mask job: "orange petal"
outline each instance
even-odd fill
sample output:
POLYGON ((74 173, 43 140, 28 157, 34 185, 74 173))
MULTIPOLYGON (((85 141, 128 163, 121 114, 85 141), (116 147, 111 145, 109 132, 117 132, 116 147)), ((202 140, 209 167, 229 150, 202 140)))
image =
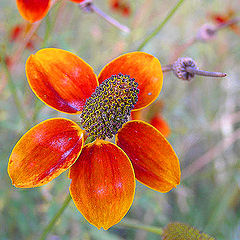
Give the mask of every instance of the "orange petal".
POLYGON ((133 169, 130 161, 126 154, 117 146, 109 142, 101 140, 96 140, 95 142, 85 145, 78 160, 70 169, 69 177, 72 179, 70 190, 71 195, 75 204, 78 209, 90 223, 99 229, 102 227, 106 230, 120 221, 125 215, 129 209, 133 201, 135 189, 135 181, 133 169))
POLYGON ((86 0, 70 0, 70 1, 78 3, 80 3, 86 0))
POLYGON ((58 176, 69 168, 77 159, 81 151, 83 144, 83 132, 77 124, 67 119, 59 118, 47 120, 37 125, 28 131, 18 142, 11 153, 8 166, 8 172, 13 184, 17 187, 24 188, 38 187, 47 183, 58 176))
POLYGON ((44 18, 48 11, 50 7, 50 0, 18 0, 16 1, 18 9, 23 18, 32 23, 42 19, 43 18, 44 18))
POLYGON ((118 133, 116 137, 116 141, 117 145, 123 149, 130 159, 133 165, 136 177, 140 182, 153 189, 162 192, 167 192, 180 183, 180 170, 179 161, 174 151, 169 143, 162 135, 159 131, 150 125, 142 121, 130 121, 123 125, 123 127, 118 133))
POLYGON ((114 75, 121 73, 126 75, 130 75, 130 77, 135 79, 138 84, 138 88, 140 91, 138 95, 138 101, 133 109, 140 109, 145 107, 152 103, 158 96, 161 90, 163 81, 163 76, 160 63, 158 59, 151 55, 143 52, 131 52, 133 53, 128 53, 121 56, 115 59, 106 65, 103 69, 99 75, 99 83, 102 83, 106 79, 114 75))
POLYGON ((26 73, 30 85, 35 94, 46 104, 53 108, 66 113, 77 114, 82 110, 86 100, 95 90, 98 85, 98 82, 92 68, 79 57, 67 51, 59 49, 49 48, 38 51, 36 54, 29 57, 26 64, 26 73))
POLYGON ((142 120, 143 118, 143 111, 145 110, 141 109, 140 110, 132 111, 131 114, 131 119, 134 120, 142 120))
POLYGON ((164 137, 168 137, 169 136, 171 131, 169 127, 167 122, 163 119, 161 115, 158 115, 154 116, 154 117, 150 119, 150 124, 156 128, 159 132, 161 132, 164 137))

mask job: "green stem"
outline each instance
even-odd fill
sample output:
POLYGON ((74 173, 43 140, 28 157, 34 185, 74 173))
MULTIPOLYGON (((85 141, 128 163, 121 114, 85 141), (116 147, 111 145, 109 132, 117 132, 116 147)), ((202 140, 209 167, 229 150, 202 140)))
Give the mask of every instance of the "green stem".
POLYGON ((39 101, 41 100, 35 99, 34 108, 33 114, 32 117, 32 122, 34 123, 36 122, 40 111, 43 107, 44 105, 39 101))
POLYGON ((118 225, 118 226, 122 226, 130 228, 143 230, 149 232, 154 233, 160 235, 162 235, 163 231, 162 228, 158 227, 156 227, 145 225, 134 223, 127 221, 121 221, 118 225))
POLYGON ((52 25, 54 24, 51 24, 50 20, 48 15, 44 18, 46 19, 45 22, 46 23, 45 26, 45 33, 43 41, 41 45, 41 48, 44 48, 47 44, 47 42, 49 38, 50 34, 52 30, 52 25))
POLYGON ((70 194, 68 194, 62 205, 62 206, 54 216, 44 230, 41 235, 39 239, 40 240, 45 240, 47 235, 48 235, 48 234, 52 229, 57 221, 60 217, 70 202, 71 201, 71 197, 70 194))
POLYGON ((16 87, 11 75, 11 74, 5 61, 4 60, 5 56, 3 55, 2 63, 3 69, 6 75, 8 82, 8 86, 12 96, 18 112, 19 112, 20 117, 21 117, 23 122, 25 126, 25 128, 27 128, 29 127, 29 123, 26 117, 26 115, 23 109, 23 107, 20 100, 18 96, 16 87))
POLYGON ((147 43, 160 32, 160 31, 170 19, 174 14, 179 7, 183 4, 184 0, 179 0, 177 3, 172 9, 166 17, 160 24, 151 34, 147 36, 138 48, 137 50, 139 51, 142 50, 147 43))

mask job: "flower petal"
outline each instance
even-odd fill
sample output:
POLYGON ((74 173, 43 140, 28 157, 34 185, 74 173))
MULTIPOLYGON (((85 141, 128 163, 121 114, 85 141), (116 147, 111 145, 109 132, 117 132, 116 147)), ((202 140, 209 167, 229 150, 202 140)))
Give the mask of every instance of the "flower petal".
POLYGON ((18 0, 16 1, 18 9, 22 17, 28 21, 32 23, 42 19, 43 18, 44 18, 48 11, 50 7, 50 0, 40 0, 42 1, 36 0, 18 0))
POLYGON ((38 187, 47 183, 58 176, 69 168, 77 159, 81 151, 83 144, 83 132, 77 124, 67 119, 59 118, 47 120, 37 125, 28 131, 18 142, 11 153, 8 166, 8 172, 13 184, 17 187, 24 188, 38 187))
POLYGON ((131 120, 142 120, 143 118, 143 111, 146 109, 139 109, 141 110, 131 111, 131 120))
POLYGON ((140 91, 138 95, 138 101, 133 109, 140 109, 145 107, 151 104, 158 96, 161 90, 163 81, 163 76, 160 63, 158 59, 151 55, 143 52, 131 52, 133 53, 128 53, 121 56, 115 59, 106 65, 102 70, 99 75, 99 83, 102 83, 106 79, 114 75, 121 73, 126 75, 130 75, 131 78, 135 78, 136 82, 139 84, 138 87, 140 91))
POLYGON ((70 190, 71 195, 75 204, 78 209, 90 223, 100 229, 102 227, 106 230, 115 224, 117 224, 125 215, 129 209, 133 201, 135 189, 135 181, 133 169, 130 161, 125 153, 118 147, 112 143, 101 140, 96 140, 96 141, 85 146, 79 158, 76 162, 70 169, 69 177, 72 179, 70 190))
POLYGON ((130 121, 124 124, 122 130, 121 128, 116 136, 116 142, 118 146, 122 148, 129 157, 133 165, 136 177, 140 182, 153 189, 162 192, 167 192, 180 183, 180 170, 179 161, 174 151, 169 143, 162 135, 159 131, 150 125, 142 121, 130 121))
POLYGON ((66 113, 77 114, 82 110, 86 100, 95 90, 98 85, 98 82, 92 68, 79 57, 67 51, 59 49, 49 48, 38 51, 36 54, 29 57, 26 64, 26 73, 30 85, 35 94, 46 104, 53 108, 66 113))
POLYGON ((150 119, 150 124, 156 128, 159 132, 161 132, 163 136, 167 138, 169 136, 171 131, 168 125, 168 124, 163 118, 160 114, 155 115, 153 118, 150 119))
POLYGON ((86 0, 70 0, 70 1, 78 3, 80 3, 86 0))

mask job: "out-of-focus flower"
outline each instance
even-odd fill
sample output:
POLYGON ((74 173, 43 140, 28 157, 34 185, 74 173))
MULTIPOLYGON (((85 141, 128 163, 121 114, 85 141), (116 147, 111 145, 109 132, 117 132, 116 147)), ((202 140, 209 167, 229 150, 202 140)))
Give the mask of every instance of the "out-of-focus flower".
POLYGON ((131 119, 134 120, 142 120, 146 121, 156 128, 165 138, 169 137, 171 130, 166 120, 163 118, 162 113, 164 105, 164 103, 160 100, 158 100, 153 103, 149 109, 149 107, 147 108, 136 111, 131 112, 131 119))
POLYGON ((161 91, 163 78, 160 62, 152 55, 141 52, 127 53, 115 59, 106 65, 97 77, 90 66, 74 54, 60 49, 44 49, 30 56, 26 64, 26 73, 29 84, 36 95, 45 103, 56 110, 71 114, 81 114, 80 119, 82 129, 75 123, 67 119, 57 118, 47 120, 30 129, 18 142, 14 148, 9 159, 8 172, 14 186, 22 188, 28 188, 41 186, 49 182, 70 168, 69 176, 71 180, 70 193, 77 208, 90 223, 97 227, 107 229, 121 221, 129 209, 133 201, 135 189, 135 178, 150 188, 162 192, 167 192, 180 183, 180 170, 179 161, 174 151, 169 143, 157 129, 142 121, 128 121, 131 111, 142 109, 151 104, 157 97, 161 91), (94 142, 84 145, 84 133, 93 138, 94 142), (115 144, 105 141, 106 137, 111 138, 116 135, 115 144))
MULTIPOLYGON (((224 13, 210 13, 209 15, 212 21, 213 20, 217 25, 221 25, 226 23, 230 20, 234 18, 236 16, 236 12, 232 9, 230 8, 224 13)), ((234 23, 229 25, 229 28, 235 32, 236 34, 240 35, 240 27, 236 24, 234 23)))
MULTIPOLYGON (((23 18, 32 23, 40 20, 44 18, 48 12, 49 9, 51 5, 51 0, 16 0, 17 6, 20 13, 23 18)), ((70 1, 78 3, 84 2, 84 0, 70 0, 70 1)))
POLYGON ((161 114, 155 114, 150 120, 150 124, 160 131, 163 135, 163 136, 167 138, 170 134, 171 131, 169 126, 165 119, 163 118, 161 114))
MULTIPOLYGON (((9 37, 10 42, 15 42, 22 41, 23 37, 27 34, 30 28, 28 24, 18 24, 16 25, 11 29, 9 37)), ((28 48, 30 50, 34 50, 34 44, 32 39, 27 43, 26 48, 28 48)))
POLYGON ((128 0, 109 0, 110 8, 115 11, 121 13, 122 15, 127 17, 128 16, 131 14, 131 8, 130 4, 128 0))

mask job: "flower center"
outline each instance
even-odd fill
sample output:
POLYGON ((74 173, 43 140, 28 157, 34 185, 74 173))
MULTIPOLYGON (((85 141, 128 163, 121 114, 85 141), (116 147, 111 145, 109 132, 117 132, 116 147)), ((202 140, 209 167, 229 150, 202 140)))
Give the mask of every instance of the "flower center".
POLYGON ((83 127, 89 135, 95 138, 104 139, 107 137, 111 138, 115 135, 125 122, 127 122, 131 111, 138 100, 138 96, 137 96, 139 92, 138 85, 134 78, 130 78, 130 76, 126 75, 120 74, 116 75, 113 75, 109 78, 103 81, 91 96, 91 97, 87 99, 83 110, 81 116, 81 123, 83 127))

